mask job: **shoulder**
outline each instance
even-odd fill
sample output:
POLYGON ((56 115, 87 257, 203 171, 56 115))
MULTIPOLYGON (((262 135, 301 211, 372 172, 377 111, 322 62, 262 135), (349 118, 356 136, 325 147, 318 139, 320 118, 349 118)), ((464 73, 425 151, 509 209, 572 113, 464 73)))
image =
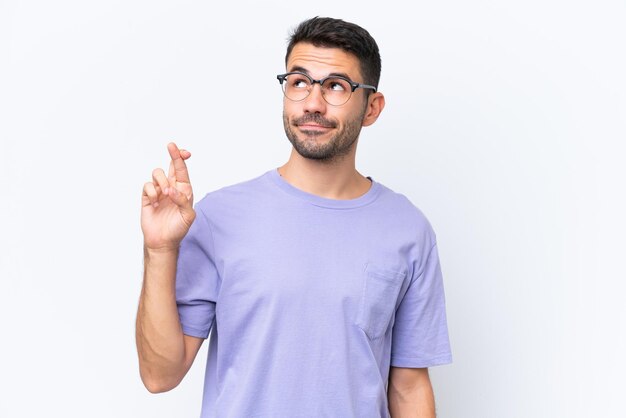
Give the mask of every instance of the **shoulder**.
POLYGON ((251 202, 266 194, 268 189, 267 172, 254 178, 226 186, 208 193, 196 203, 196 209, 205 212, 210 212, 220 208, 231 208, 234 206, 239 206, 251 204, 251 202))
POLYGON ((430 241, 433 245, 436 241, 436 236, 430 221, 421 209, 415 204, 404 194, 397 192, 379 182, 378 184, 381 189, 378 203, 391 219, 403 229, 407 231, 411 234, 416 234, 422 237, 426 241, 430 241))
POLYGON ((225 199, 232 198, 250 193, 262 189, 268 183, 267 179, 269 172, 266 172, 256 177, 226 186, 211 192, 207 193, 203 199, 209 200, 214 199, 225 199))

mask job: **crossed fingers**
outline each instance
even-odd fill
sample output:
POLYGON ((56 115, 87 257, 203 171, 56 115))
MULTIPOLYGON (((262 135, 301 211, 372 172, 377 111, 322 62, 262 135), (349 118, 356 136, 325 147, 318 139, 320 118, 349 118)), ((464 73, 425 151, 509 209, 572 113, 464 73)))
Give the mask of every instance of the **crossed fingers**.
POLYGON ((167 148, 171 158, 167 178, 163 169, 159 168, 154 169, 152 173, 152 182, 147 182, 144 186, 144 206, 149 204, 156 208, 159 206, 159 201, 169 194, 178 205, 179 193, 176 187, 176 183, 186 183, 190 185, 189 175, 185 161, 192 155, 188 150, 179 149, 174 142, 168 144, 167 148))

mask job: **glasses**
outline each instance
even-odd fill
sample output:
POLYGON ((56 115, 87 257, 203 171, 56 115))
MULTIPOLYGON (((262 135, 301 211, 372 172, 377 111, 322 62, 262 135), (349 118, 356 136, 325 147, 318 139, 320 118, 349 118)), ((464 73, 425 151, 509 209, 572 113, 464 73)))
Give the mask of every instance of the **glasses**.
POLYGON ((309 75, 299 72, 289 72, 289 73, 277 75, 277 78, 281 85, 285 96, 290 100, 295 101, 301 101, 307 98, 312 90, 315 83, 320 84, 323 98, 329 105, 339 106, 345 104, 350 98, 353 92, 358 88, 372 89, 375 93, 378 89, 373 86, 354 82, 346 78, 339 76, 330 76, 317 80, 313 79, 309 75))

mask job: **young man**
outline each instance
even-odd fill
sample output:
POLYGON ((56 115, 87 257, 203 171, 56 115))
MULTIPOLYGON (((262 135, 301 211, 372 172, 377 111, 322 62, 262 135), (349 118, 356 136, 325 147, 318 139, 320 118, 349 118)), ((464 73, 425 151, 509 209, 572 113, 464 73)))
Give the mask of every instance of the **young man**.
POLYGON ((192 190, 185 163, 190 153, 169 143, 168 150, 172 159, 168 176, 160 169, 154 170, 152 181, 144 185, 141 222, 144 235, 145 273, 137 320, 137 343, 142 381, 151 392, 168 391, 177 385, 188 371, 204 339, 211 335, 201 416, 207 417, 435 417, 434 400, 427 367, 451 362, 445 312, 443 287, 434 232, 424 216, 409 200, 355 170, 355 154, 361 127, 373 124, 385 106, 384 96, 376 90, 380 74, 380 58, 377 45, 367 31, 351 23, 329 18, 314 18, 300 24, 291 37, 286 56, 286 73, 277 76, 285 94, 283 117, 286 135, 293 146, 288 162, 256 178, 209 193, 192 209, 192 190))

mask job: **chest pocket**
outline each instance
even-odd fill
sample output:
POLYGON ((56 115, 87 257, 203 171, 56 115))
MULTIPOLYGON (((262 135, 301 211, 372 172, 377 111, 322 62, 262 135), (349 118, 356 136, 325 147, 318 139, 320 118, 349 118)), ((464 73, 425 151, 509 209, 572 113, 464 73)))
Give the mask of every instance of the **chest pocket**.
POLYGON ((356 321, 356 325, 362 329, 370 339, 375 339, 383 336, 386 332, 392 321, 399 292, 405 277, 406 273, 381 268, 368 264, 364 272, 364 280, 362 293, 356 321))

